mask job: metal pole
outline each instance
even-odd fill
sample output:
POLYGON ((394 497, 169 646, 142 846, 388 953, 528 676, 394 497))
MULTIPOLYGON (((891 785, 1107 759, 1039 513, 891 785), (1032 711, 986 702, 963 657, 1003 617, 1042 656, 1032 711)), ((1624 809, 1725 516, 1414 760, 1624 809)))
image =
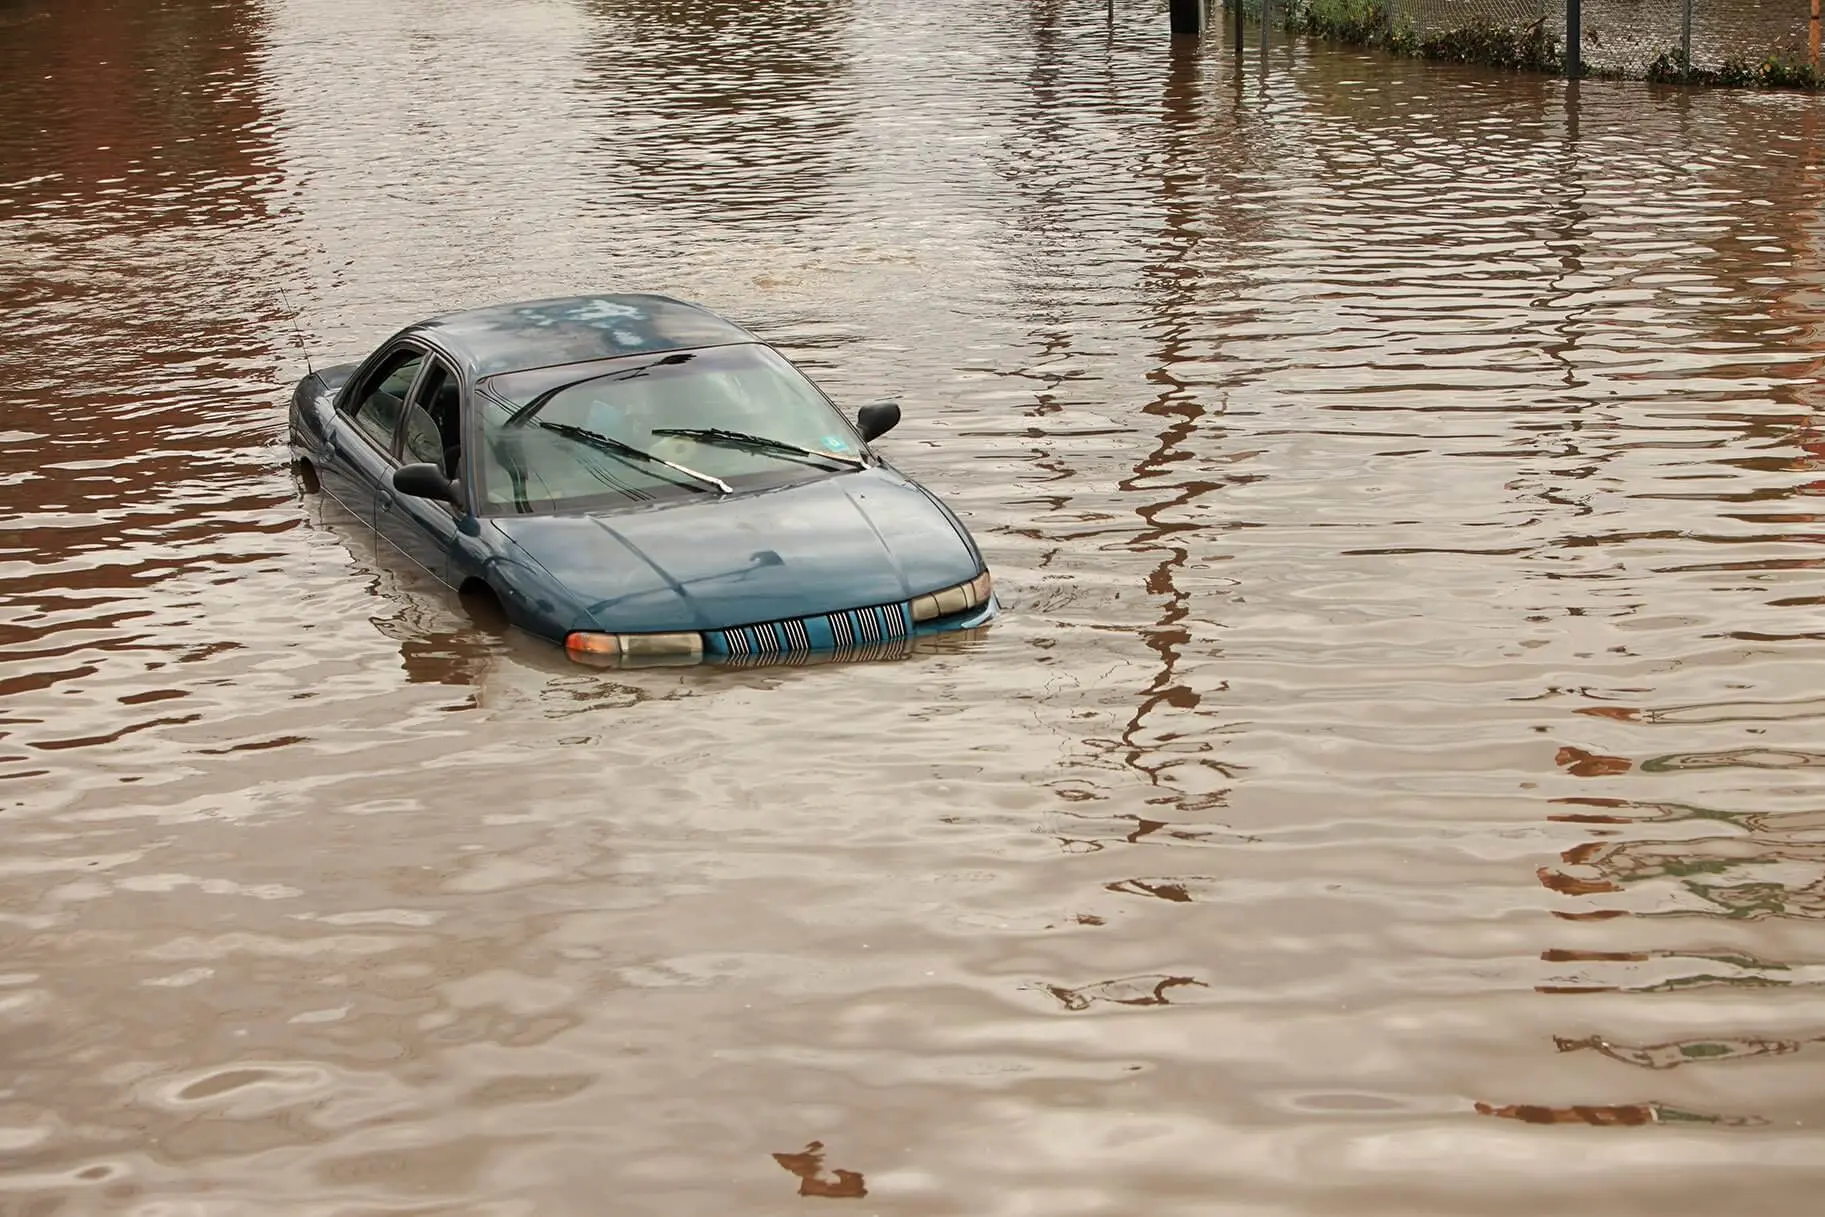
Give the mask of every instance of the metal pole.
POLYGON ((1691 74, 1691 44, 1693 0, 1684 0, 1682 8, 1682 38, 1681 42, 1682 58, 1682 78, 1689 81, 1691 74))
POLYGON ((1566 75, 1568 79, 1577 80, 1581 74, 1581 0, 1566 0, 1566 75))
POLYGON ((1808 37, 1810 63, 1816 72, 1820 65, 1821 47, 1821 7, 1820 0, 1811 0, 1808 37))

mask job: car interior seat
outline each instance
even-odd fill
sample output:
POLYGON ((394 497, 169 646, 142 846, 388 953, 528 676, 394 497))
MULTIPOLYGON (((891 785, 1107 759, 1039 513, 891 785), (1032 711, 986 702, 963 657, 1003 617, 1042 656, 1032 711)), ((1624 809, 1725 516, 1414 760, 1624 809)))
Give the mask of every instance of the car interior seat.
POLYGON ((433 399, 429 412, 440 436, 443 470, 447 477, 455 479, 460 475, 461 440, 460 397, 457 385, 452 378, 444 382, 433 399))

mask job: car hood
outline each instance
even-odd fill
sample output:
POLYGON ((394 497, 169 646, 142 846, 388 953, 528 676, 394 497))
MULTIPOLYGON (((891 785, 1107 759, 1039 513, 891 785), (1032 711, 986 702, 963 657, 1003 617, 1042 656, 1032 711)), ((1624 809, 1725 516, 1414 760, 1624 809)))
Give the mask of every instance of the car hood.
POLYGON ((578 599, 582 618, 569 628, 630 632, 702 631, 898 602, 973 578, 980 560, 959 524, 922 489, 890 470, 877 467, 723 499, 700 499, 663 507, 583 515, 504 517, 491 522, 578 599))

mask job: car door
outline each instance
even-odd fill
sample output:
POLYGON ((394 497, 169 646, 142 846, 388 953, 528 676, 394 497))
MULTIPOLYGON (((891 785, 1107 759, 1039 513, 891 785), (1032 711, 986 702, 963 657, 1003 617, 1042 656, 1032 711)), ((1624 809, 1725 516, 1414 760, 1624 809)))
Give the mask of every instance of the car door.
MULTIPOLYGON (((450 362, 432 352, 408 395, 400 422, 399 463, 432 463, 454 482, 463 482, 461 381, 450 362)), ((452 584, 451 559, 460 523, 469 513, 446 502, 397 493, 388 484, 383 491, 376 529, 410 559, 443 582, 452 584)))
POLYGON ((415 345, 402 342, 365 365, 340 401, 330 429, 318 474, 326 491, 367 526, 379 530, 378 514, 386 497, 391 495, 390 481, 407 399, 425 367, 429 353, 415 345))

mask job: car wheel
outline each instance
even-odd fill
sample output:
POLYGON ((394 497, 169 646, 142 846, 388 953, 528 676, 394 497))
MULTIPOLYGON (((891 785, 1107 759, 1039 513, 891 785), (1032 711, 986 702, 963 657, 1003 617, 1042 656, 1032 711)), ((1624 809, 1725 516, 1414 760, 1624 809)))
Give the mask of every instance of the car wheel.
POLYGON ((316 471, 310 461, 300 458, 292 461, 292 471, 304 494, 315 494, 320 492, 321 484, 316 471))
POLYGON ((508 629, 510 622, 498 596, 488 584, 479 579, 470 579, 464 583, 457 593, 463 608, 473 623, 485 632, 497 634, 505 633, 508 629))

